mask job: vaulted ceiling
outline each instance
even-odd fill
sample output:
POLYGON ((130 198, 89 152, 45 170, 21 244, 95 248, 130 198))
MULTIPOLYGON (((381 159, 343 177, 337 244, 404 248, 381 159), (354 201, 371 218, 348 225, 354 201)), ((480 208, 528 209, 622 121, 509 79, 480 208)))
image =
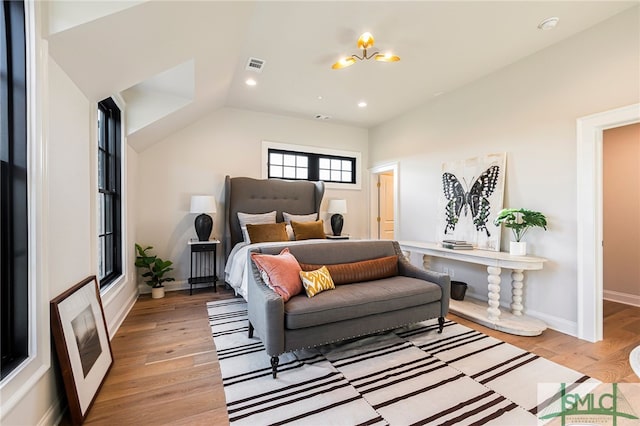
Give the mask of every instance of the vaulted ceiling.
POLYGON ((351 1, 284 2, 266 1, 66 1, 52 0, 44 4, 50 54, 90 100, 96 101, 119 93, 127 104, 127 130, 129 143, 139 151, 218 108, 225 106, 312 119, 317 115, 328 117, 331 122, 368 128, 379 124, 438 96, 462 86, 586 29, 628 8, 638 5, 637 1, 515 1, 511 2, 459 1, 351 1), (375 50, 390 51, 402 57, 398 63, 363 61, 341 70, 332 70, 331 65, 341 57, 360 52, 356 45, 358 35, 369 30, 376 39, 375 50), (537 28, 540 21, 553 16, 561 18, 555 30, 543 31, 537 28), (261 73, 245 70, 250 56, 266 61, 261 73), (249 76, 257 81, 255 87, 244 84, 249 76), (364 100, 368 107, 357 107, 364 100))

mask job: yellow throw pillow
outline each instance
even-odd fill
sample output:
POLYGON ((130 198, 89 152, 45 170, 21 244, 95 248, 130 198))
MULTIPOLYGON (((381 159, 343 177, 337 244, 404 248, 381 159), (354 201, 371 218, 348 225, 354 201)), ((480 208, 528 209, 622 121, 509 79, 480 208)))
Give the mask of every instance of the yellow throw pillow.
POLYGON ((302 222, 290 221, 295 235, 295 240, 320 239, 324 239, 325 237, 324 227, 323 220, 321 219, 316 221, 310 222, 302 222))
POLYGON ((335 286, 327 268, 323 265, 321 268, 314 271, 300 271, 300 275, 304 289, 308 297, 310 298, 325 290, 335 289, 335 286))

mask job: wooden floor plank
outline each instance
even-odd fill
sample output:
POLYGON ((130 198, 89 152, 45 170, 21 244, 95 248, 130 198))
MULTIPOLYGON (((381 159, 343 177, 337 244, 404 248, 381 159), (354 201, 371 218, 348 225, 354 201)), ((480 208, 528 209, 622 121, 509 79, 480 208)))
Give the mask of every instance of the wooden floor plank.
MULTIPOLYGON (((226 406, 219 365, 208 322, 205 302, 233 297, 232 292, 219 285, 217 294, 208 289, 196 290, 191 297, 186 291, 168 292, 164 299, 153 300, 147 294, 140 297, 112 341, 114 364, 103 385, 87 418, 86 424, 99 425, 125 424, 148 425, 166 424, 179 425, 228 425, 226 406)), ((553 330, 546 330, 541 336, 529 337, 515 336, 492 330, 453 315, 448 316, 453 320, 605 382, 640 382, 630 369, 628 359, 630 351, 640 344, 640 308, 604 301, 604 341, 596 343, 589 343, 553 330)), ((69 424, 66 418, 62 424, 69 424)))

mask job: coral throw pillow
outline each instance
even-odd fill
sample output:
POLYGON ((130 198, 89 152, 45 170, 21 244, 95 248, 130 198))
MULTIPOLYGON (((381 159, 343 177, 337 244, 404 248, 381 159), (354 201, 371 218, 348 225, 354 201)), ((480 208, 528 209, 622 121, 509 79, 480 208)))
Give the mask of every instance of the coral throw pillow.
POLYGON ((268 278, 268 285, 287 302, 293 296, 299 294, 302 290, 302 285, 300 275, 301 268, 295 257, 290 253, 288 248, 284 248, 278 255, 271 255, 252 253, 251 258, 263 275, 266 274, 268 278))
POLYGON ((308 272, 302 271, 299 273, 307 296, 310 298, 319 293, 326 290, 335 289, 335 286, 330 274, 326 266, 322 266, 320 269, 308 272))
POLYGON ((301 222, 291 221, 292 226, 296 240, 319 239, 325 239, 324 225, 322 219, 316 221, 310 222, 301 222))

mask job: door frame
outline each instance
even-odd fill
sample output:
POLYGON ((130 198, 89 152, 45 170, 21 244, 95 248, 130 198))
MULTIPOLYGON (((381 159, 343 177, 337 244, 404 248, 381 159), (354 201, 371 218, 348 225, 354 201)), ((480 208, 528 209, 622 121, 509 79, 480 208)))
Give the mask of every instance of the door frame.
POLYGON ((577 266, 577 333, 579 338, 592 342, 596 342, 603 339, 603 213, 603 130, 619 127, 640 122, 640 103, 583 117, 577 120, 577 266))
POLYGON ((370 189, 369 193, 370 205, 370 210, 369 238, 374 239, 379 239, 379 225, 377 221, 378 213, 379 196, 377 184, 378 182, 378 175, 391 171, 393 174, 393 187, 394 199, 393 204, 395 220, 394 221, 394 236, 397 240, 400 231, 399 220, 397 220, 399 217, 399 164, 395 162, 375 166, 369 169, 370 175, 370 189))

